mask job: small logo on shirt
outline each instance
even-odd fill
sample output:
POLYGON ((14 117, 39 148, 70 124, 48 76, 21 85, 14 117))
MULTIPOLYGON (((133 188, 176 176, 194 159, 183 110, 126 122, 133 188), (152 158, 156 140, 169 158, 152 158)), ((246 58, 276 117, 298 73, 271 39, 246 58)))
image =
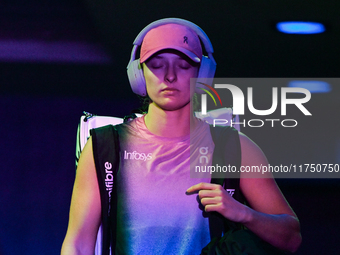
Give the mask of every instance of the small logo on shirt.
POLYGON ((125 149, 124 154, 124 159, 139 160, 145 161, 147 160, 151 160, 152 158, 152 153, 144 154, 146 153, 139 153, 135 151, 131 152, 127 152, 125 149))
POLYGON ((233 195, 235 191, 235 189, 226 189, 226 190, 229 194, 230 196, 234 196, 233 195))

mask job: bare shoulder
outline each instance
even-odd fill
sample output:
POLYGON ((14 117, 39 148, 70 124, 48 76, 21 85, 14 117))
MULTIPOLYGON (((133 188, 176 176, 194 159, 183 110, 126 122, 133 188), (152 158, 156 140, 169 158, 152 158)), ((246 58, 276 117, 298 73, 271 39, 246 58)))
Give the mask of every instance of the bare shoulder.
POLYGON ((242 164, 243 166, 250 165, 248 166, 254 165, 258 163, 263 163, 267 164, 268 163, 267 159, 265 155, 261 149, 257 144, 244 134, 240 132, 239 133, 240 140, 241 146, 242 160, 242 164))
POLYGON ((72 196, 71 213, 78 214, 82 214, 83 217, 93 217, 101 211, 100 196, 98 183, 97 178, 95 165, 93 156, 92 141, 92 137, 90 137, 81 154, 79 161, 73 192, 72 196))
MULTIPOLYGON (((77 182, 77 178, 81 178, 82 180, 80 181, 85 181, 85 185, 89 182, 94 184, 97 184, 96 177, 96 172, 93 154, 92 143, 92 137, 90 137, 87 142, 81 153, 78 165, 76 177, 76 184, 77 182)), ((99 187, 97 185, 93 185, 97 187, 99 187)))
POLYGON ((75 183, 74 188, 79 189, 83 192, 91 193, 92 196, 99 195, 99 191, 97 178, 96 169, 93 156, 92 141, 92 137, 90 137, 85 146, 80 156, 77 171, 75 183))
MULTIPOLYGON (((252 208, 260 212, 272 214, 287 214, 295 216, 295 214, 287 202, 275 181, 271 173, 253 173, 241 172, 240 187, 247 200, 252 208)), ((268 161, 265 155, 259 146, 247 136, 240 132, 240 138, 242 158, 241 165, 242 169, 254 170, 258 169, 262 166, 268 166, 268 161)))

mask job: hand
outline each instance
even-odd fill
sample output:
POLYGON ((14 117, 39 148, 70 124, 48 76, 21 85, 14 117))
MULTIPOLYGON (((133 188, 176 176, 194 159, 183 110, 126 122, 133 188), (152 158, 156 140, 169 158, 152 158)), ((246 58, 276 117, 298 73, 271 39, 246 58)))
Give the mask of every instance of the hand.
POLYGON ((200 183, 190 187, 186 192, 187 195, 198 193, 199 198, 202 205, 203 205, 206 212, 212 212, 214 211, 219 213, 231 221, 245 223, 249 214, 250 208, 240 203, 230 196, 229 194, 221 185, 209 183, 200 183))

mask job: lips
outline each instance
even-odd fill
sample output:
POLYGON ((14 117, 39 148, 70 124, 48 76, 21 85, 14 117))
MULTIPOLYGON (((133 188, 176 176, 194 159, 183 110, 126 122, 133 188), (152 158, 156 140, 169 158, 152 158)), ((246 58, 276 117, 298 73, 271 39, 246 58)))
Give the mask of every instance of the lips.
POLYGON ((165 88, 161 90, 160 93, 164 96, 174 96, 178 94, 179 90, 174 88, 165 88))
POLYGON ((162 89, 161 92, 166 91, 178 91, 178 89, 174 88, 167 87, 167 88, 162 89))

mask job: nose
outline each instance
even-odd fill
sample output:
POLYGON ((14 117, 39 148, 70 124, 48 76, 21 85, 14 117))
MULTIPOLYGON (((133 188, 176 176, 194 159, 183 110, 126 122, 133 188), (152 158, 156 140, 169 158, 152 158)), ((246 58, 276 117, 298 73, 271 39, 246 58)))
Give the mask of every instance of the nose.
POLYGON ((166 72, 165 77, 164 77, 167 82, 171 83, 175 81, 176 81, 177 77, 176 71, 174 66, 170 64, 167 68, 166 72))

